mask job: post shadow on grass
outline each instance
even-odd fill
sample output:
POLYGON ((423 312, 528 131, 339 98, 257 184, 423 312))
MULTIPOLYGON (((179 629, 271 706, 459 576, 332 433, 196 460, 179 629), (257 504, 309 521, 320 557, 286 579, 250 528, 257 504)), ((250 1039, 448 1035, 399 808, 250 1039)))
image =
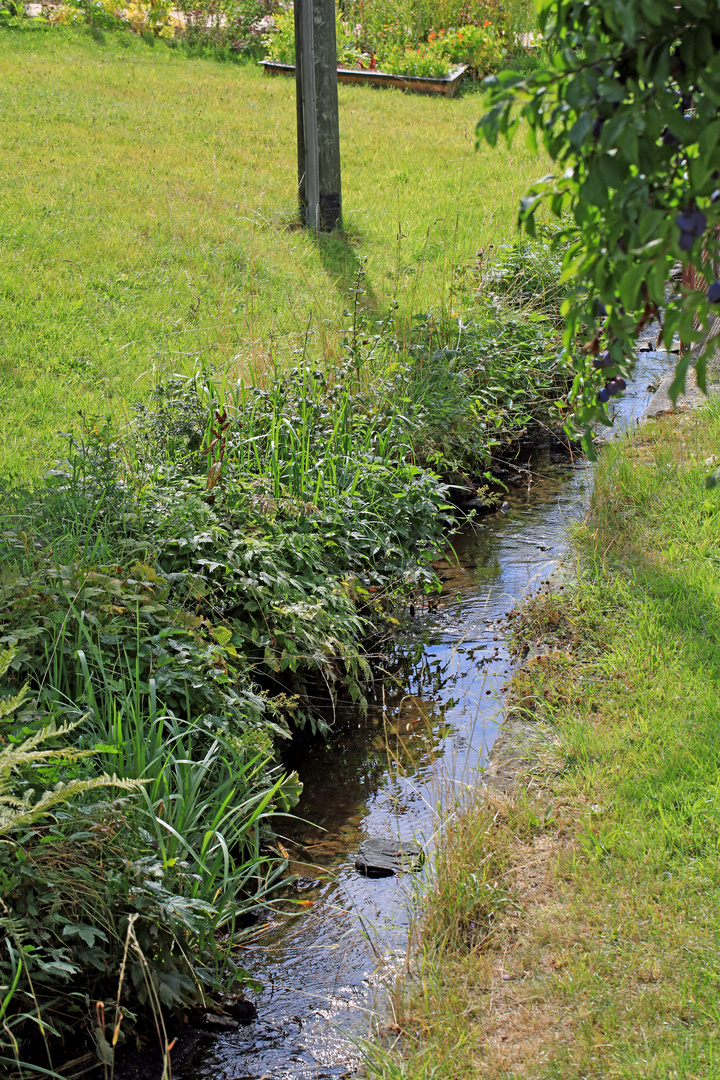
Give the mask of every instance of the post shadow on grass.
POLYGON ((364 275, 364 261, 358 254, 351 240, 343 229, 336 229, 328 233, 316 232, 312 234, 323 268, 331 279, 342 296, 347 297, 361 285, 363 296, 362 307, 374 313, 379 310, 379 303, 371 286, 364 275))

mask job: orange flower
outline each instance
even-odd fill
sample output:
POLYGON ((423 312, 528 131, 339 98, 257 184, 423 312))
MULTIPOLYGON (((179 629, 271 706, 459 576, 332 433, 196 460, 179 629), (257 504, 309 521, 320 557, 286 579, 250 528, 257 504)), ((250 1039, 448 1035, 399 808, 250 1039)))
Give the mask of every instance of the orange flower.
POLYGON ((488 18, 483 24, 483 29, 490 25, 490 21, 488 18))
POLYGON ((437 36, 435 32, 431 31, 428 36, 428 41, 429 43, 433 42, 436 38, 437 36))

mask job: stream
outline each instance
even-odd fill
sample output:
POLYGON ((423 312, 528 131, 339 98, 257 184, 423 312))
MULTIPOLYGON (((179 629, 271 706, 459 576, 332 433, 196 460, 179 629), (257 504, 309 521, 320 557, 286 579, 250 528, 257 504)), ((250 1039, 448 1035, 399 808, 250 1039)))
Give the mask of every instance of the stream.
MULTIPOLYGON (((442 822, 463 788, 479 783, 503 715, 502 688, 513 670, 502 632, 508 612, 552 575, 566 547, 568 527, 586 514, 592 470, 583 459, 570 462, 547 452, 531 459, 532 482, 509 488, 506 510, 476 520, 452 537, 452 548, 436 566, 444 585, 431 610, 419 615, 397 646, 399 657, 364 719, 352 708, 337 715, 335 732, 329 741, 305 741, 286 754, 285 765, 298 770, 305 789, 296 813, 303 819, 288 823, 283 841, 299 877, 295 894, 298 914, 290 918, 268 910, 264 934, 245 948, 242 964, 264 987, 255 998, 259 1019, 200 1041, 192 1060, 173 1070, 176 1077, 222 1080, 326 1080, 352 1075, 362 1063, 362 1040, 370 1034, 374 1005, 387 1002, 387 986, 407 968, 409 920, 414 889, 422 888, 423 873, 381 878, 363 878, 353 866, 360 841, 373 836, 413 840, 430 850, 442 841, 442 822)), ((647 351, 639 354, 634 383, 616 404, 615 433, 636 423, 652 395, 646 386, 657 383, 671 364, 666 354, 647 351)))

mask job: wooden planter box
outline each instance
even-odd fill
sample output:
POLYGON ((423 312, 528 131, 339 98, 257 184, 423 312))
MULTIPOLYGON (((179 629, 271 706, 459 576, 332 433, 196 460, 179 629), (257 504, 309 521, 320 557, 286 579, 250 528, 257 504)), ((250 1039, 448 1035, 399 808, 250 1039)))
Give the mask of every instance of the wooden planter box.
MULTIPOLYGON (((350 69, 338 67, 337 73, 338 81, 345 83, 361 83, 396 87, 409 91, 427 94, 443 94, 448 98, 453 97, 455 91, 467 69, 467 65, 462 65, 441 78, 397 75, 367 69, 350 69)), ((261 62, 266 74, 275 75, 294 75, 295 65, 266 60, 261 62)))

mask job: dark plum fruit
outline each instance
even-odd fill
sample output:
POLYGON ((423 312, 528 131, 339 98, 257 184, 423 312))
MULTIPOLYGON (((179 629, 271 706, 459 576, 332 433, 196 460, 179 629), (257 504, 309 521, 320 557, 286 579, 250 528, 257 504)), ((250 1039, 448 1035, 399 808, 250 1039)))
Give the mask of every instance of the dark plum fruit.
POLYGON ((592 135, 595 140, 599 138, 605 123, 604 119, 598 116, 593 123, 592 128, 592 135))
POLYGON ((617 384, 620 391, 624 391, 626 388, 626 381, 622 377, 618 376, 615 380, 617 384))
POLYGON ((605 403, 609 400, 610 394, 607 388, 603 388, 598 391, 597 398, 600 403, 605 403))
POLYGON ((694 235, 698 237, 703 235, 707 228, 707 219, 705 214, 700 210, 695 210, 693 215, 694 219, 694 235))
POLYGON ((695 209, 686 209, 677 216, 676 223, 682 233, 688 233, 695 238, 701 236, 705 231, 707 227, 707 221, 706 217, 702 211, 695 209))
POLYGON ((662 134, 662 141, 665 146, 678 146, 681 141, 679 137, 674 135, 666 126, 662 134))
POLYGON ((679 246, 682 251, 689 252, 693 246, 695 238, 690 232, 681 232, 679 240, 679 246))
POLYGON ((602 302, 598 302, 598 317, 603 318, 607 316, 607 310, 605 304, 602 302))
POLYGON ((720 281, 717 280, 711 284, 707 291, 707 298, 710 303, 715 304, 720 303, 720 281))
POLYGON ((606 385, 606 390, 609 396, 616 396, 620 391, 620 387, 618 383, 617 379, 610 379, 606 385))

